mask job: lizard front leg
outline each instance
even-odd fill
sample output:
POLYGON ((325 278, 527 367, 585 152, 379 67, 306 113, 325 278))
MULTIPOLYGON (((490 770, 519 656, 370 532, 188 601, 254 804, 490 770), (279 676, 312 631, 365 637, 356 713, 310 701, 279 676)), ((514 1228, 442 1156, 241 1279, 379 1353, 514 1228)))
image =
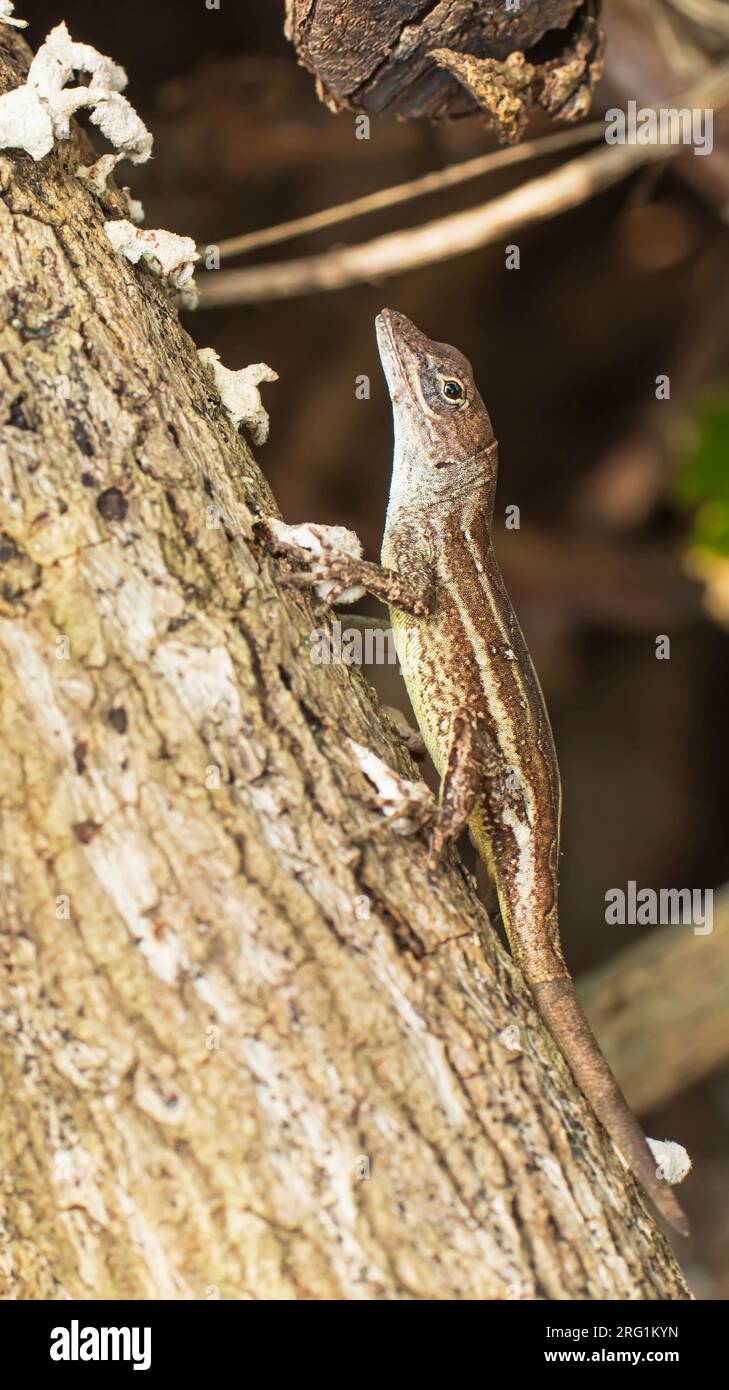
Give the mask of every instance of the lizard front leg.
POLYGON ((324 581, 333 585, 324 602, 325 608, 333 607, 335 603, 348 602, 347 595, 352 589, 361 589, 384 603, 401 609, 415 616, 425 616, 429 612, 430 604, 427 589, 419 581, 419 577, 386 568, 376 563, 344 556, 332 556, 328 561, 316 562, 311 571, 295 572, 288 576, 288 582, 298 587, 310 587, 324 581))
POLYGON ((418 617, 426 616, 432 609, 434 587, 430 568, 419 555, 403 553, 397 570, 362 559, 361 545, 355 534, 342 527, 330 527, 308 523, 298 527, 289 527, 270 516, 264 520, 272 550, 307 567, 289 574, 284 581, 299 588, 315 588, 327 610, 337 603, 355 602, 366 592, 381 601, 418 617))

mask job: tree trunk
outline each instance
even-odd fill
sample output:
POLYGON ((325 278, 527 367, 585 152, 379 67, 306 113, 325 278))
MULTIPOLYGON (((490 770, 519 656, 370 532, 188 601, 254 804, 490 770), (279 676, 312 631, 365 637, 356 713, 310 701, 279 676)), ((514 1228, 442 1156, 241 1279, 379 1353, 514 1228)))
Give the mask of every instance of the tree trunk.
MULTIPOLYGON (((114 192, 103 201, 74 175, 90 148, 78 129, 41 162, 14 153, 2 159, 1 529, 0 570, 2 885, 0 1294, 7 1298, 687 1298, 669 1246, 545 1036, 526 988, 492 932, 470 881, 455 860, 430 883, 423 838, 398 836, 384 821, 346 740, 354 738, 410 777, 417 774, 362 678, 346 667, 311 664, 309 634, 318 621, 308 600, 285 588, 252 523, 275 506, 247 447, 224 410, 159 278, 114 253, 102 224, 123 206, 114 192)), ((23 82, 28 51, 21 38, 0 26, 3 91, 23 82)))

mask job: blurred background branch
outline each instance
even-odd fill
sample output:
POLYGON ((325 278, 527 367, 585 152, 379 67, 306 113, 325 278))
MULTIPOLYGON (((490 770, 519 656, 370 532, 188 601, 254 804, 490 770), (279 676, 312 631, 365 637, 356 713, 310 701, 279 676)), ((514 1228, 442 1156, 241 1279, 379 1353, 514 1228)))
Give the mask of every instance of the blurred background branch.
MULTIPOLYGON (((334 249, 318 256, 250 269, 211 273, 201 284, 201 305, 206 307, 339 289, 358 282, 376 282, 393 275, 423 267, 478 249, 500 238, 512 236, 532 223, 563 212, 590 198, 634 170, 657 160, 668 160, 685 151, 678 144, 606 144, 559 167, 552 172, 522 184, 486 204, 400 232, 391 233, 363 244, 334 249)), ((680 97, 680 107, 724 106, 729 94, 729 63, 710 72, 680 97)))
POLYGON ((604 136, 604 125, 601 121, 591 123, 505 149, 501 149, 376 192, 358 197, 338 206, 217 243, 217 249, 221 259, 315 232, 364 215, 383 210, 428 194, 441 191, 490 172, 553 153, 604 136))
POLYGON ((670 1101, 684 1089, 718 1072, 729 1061, 729 1030, 727 1026, 727 1001, 729 997, 729 890, 726 886, 716 898, 713 911, 713 930, 703 940, 702 950, 698 950, 690 928, 673 925, 658 928, 579 982, 579 994, 602 1045, 632 1106, 642 1114, 670 1101))

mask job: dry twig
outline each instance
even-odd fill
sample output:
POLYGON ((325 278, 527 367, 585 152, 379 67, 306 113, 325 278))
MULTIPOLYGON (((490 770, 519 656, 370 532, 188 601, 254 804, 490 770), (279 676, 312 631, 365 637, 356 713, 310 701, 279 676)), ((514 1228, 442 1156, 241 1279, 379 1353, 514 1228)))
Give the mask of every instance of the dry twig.
MULTIPOLYGON (((609 145, 589 152, 478 207, 440 218, 410 229, 389 233, 358 245, 335 248, 322 254, 246 269, 210 273, 201 284, 201 306, 206 307, 263 300, 342 288, 355 283, 374 283, 388 276, 443 261, 487 245, 501 237, 576 206, 623 178, 626 174, 655 160, 669 159, 686 150, 684 145, 659 143, 644 145, 609 145)), ((681 107, 721 106, 729 97, 729 62, 713 69, 690 88, 680 100, 681 107)))
POLYGON ((377 212, 423 195, 439 192, 490 172, 529 160, 547 156, 565 148, 588 142, 604 132, 602 121, 594 122, 510 147, 498 149, 382 190, 378 190, 324 210, 224 240, 217 245, 222 259, 309 234, 357 217, 377 212))

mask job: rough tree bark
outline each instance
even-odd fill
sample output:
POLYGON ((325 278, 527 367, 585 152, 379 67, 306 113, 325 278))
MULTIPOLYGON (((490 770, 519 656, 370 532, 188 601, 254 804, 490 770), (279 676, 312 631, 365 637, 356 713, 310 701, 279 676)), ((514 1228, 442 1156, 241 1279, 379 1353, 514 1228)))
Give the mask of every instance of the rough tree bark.
POLYGON ((496 7, 484 0, 429 0, 303 0, 286 0, 286 31, 303 66, 316 75, 318 95, 334 111, 345 109, 410 118, 440 119, 484 112, 495 124, 501 139, 517 141, 523 133, 531 111, 541 107, 557 120, 576 120, 586 114, 602 68, 604 35, 600 22, 600 0, 521 0, 507 7, 496 7))
MULTIPOLYGON (((423 841, 369 828, 382 818, 345 742, 351 735, 407 774, 410 762, 361 679, 344 667, 317 667, 308 661, 311 605, 289 589, 254 535, 254 519, 275 506, 246 445, 225 414, 159 279, 114 254, 102 225, 122 204, 101 200, 73 175, 89 144, 79 131, 38 164, 24 154, 2 158, 1 402, 2 562, 0 595, 2 876, 0 1281, 3 1297, 262 1298, 685 1298, 688 1294, 667 1243, 541 1030, 528 993, 491 931, 469 880, 455 862, 430 884, 423 841), (225 525, 207 525, 215 502, 225 525)), ((3 91, 21 82, 28 62, 24 41, 0 30, 3 91)))

